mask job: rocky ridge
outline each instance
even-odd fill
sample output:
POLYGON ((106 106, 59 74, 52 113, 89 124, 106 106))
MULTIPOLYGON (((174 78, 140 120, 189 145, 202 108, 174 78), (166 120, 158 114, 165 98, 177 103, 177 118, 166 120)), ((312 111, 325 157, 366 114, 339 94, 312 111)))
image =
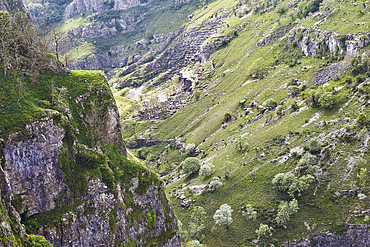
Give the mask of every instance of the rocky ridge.
MULTIPOLYGON (((105 78, 101 75, 91 77, 84 72, 84 76, 77 76, 74 80, 79 89, 78 94, 70 94, 68 102, 69 107, 61 111, 47 109, 41 113, 34 113, 23 130, 9 134, 2 145, 3 163, 0 173, 3 210, 1 216, 5 221, 1 228, 6 239, 17 238, 25 244, 26 233, 42 235, 55 246, 87 246, 129 244, 141 246, 151 243, 157 246, 181 246, 177 227, 177 220, 164 193, 161 181, 151 172, 143 166, 131 162, 125 158, 126 152, 122 142, 120 122, 116 105, 105 78), (7 214, 11 221, 7 220, 7 214)), ((77 74, 73 73, 67 77, 73 78, 77 74)), ((70 86, 69 91, 75 90, 70 86)))

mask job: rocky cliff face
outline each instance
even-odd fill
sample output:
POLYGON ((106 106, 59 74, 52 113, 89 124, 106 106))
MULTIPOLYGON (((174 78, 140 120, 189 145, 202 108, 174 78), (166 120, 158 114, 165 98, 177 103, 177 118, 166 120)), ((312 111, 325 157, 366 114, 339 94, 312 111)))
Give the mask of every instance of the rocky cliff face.
POLYGON ((28 234, 42 235, 55 246, 113 246, 130 245, 181 246, 177 228, 177 221, 163 191, 162 184, 158 177, 143 166, 130 161, 125 157, 126 152, 122 142, 120 123, 117 108, 105 78, 100 73, 72 72, 72 74, 55 74, 68 85, 68 96, 57 100, 58 110, 50 109, 26 113, 31 118, 24 117, 24 128, 15 132, 9 131, 13 127, 7 126, 0 131, 1 136, 4 140, 1 151, 3 161, 0 173, 2 200, 1 199, 2 235, 9 239, 7 246, 14 246, 16 242, 26 244, 28 234))
POLYGON ((151 0, 144 1, 136 0, 118 0, 114 1, 104 0, 95 0, 91 1, 87 0, 73 0, 73 2, 68 5, 65 11, 64 15, 66 18, 70 18, 79 13, 86 11, 91 11, 95 12, 100 13, 108 9, 121 10, 123 10, 140 5, 145 5, 153 1, 151 0))
POLYGON ((364 247, 369 246, 370 242, 370 236, 369 225, 348 225, 343 227, 347 229, 340 233, 333 232, 329 231, 332 229, 327 229, 323 231, 313 233, 311 236, 311 239, 304 239, 304 238, 297 240, 285 242, 283 245, 285 247, 304 247, 319 246, 332 247, 330 246, 341 247, 353 246, 364 247))

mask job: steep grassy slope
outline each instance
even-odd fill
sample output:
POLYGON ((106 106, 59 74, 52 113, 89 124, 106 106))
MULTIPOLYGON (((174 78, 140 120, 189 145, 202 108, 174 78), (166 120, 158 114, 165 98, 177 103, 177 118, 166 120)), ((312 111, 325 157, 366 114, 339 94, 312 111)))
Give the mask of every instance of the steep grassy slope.
MULTIPOLYGON (((175 206, 175 212, 186 227, 194 206, 203 206, 207 214, 205 222, 204 238, 200 241, 207 246, 249 246, 256 242, 257 236, 255 231, 262 223, 273 227, 272 235, 260 236, 259 245, 271 244, 278 245, 285 241, 302 238, 310 238, 311 234, 324 229, 338 235, 345 235, 349 224, 365 224, 368 219, 369 200, 361 195, 368 195, 369 180, 360 175, 362 168, 369 170, 368 135, 369 66, 368 62, 369 26, 369 5, 345 1, 326 10, 318 11, 320 1, 287 2, 282 0, 276 4, 256 1, 242 2, 217 1, 197 11, 188 26, 190 28, 230 11, 228 16, 222 17, 227 23, 221 32, 210 38, 210 43, 218 43, 222 37, 230 37, 205 63, 187 66, 187 71, 193 71, 193 97, 189 97, 187 103, 173 115, 161 115, 161 119, 153 121, 129 120, 122 122, 126 139, 148 138, 154 140, 168 140, 157 145, 137 146, 131 151, 161 172, 170 173, 162 178, 167 182, 166 190, 175 206), (279 226, 275 219, 278 215, 280 202, 293 200, 286 193, 278 191, 272 181, 278 173, 291 173, 298 178, 309 174, 308 167, 318 165, 314 180, 304 192, 294 195, 298 202, 299 209, 285 226, 279 226), (181 176, 181 163, 185 157, 185 150, 180 151, 175 146, 175 140, 196 144, 198 157, 202 162, 214 164, 211 175, 203 177, 194 174, 181 176), (228 229, 223 226, 216 226, 212 217, 217 209, 226 202, 233 210, 233 222, 228 229), (205 190, 198 196, 190 189, 197 185, 206 185, 216 176, 221 178, 223 185, 214 192, 205 190), (258 217, 255 221, 247 219, 242 213, 248 203, 256 209, 258 217), (240 136, 246 137, 249 146, 247 150, 238 151, 235 147, 235 141, 240 136), (317 159, 309 165, 303 165, 302 156, 311 152, 317 159), (309 150, 310 142, 316 138, 322 144, 318 151, 309 150), (329 104, 318 100, 322 94, 329 95, 329 104), (263 102, 272 98, 276 105, 263 102), (184 208, 188 204, 192 207, 184 208)), ((143 99, 149 95, 159 95, 165 89, 160 85, 146 89, 143 99)), ((167 87, 174 84, 167 82, 167 87)))

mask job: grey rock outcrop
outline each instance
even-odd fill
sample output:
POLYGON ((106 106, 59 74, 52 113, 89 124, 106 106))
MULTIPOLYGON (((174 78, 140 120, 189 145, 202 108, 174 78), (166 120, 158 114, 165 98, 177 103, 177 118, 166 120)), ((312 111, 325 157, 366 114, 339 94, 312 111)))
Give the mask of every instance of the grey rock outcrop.
POLYGON ((22 213, 26 212, 28 216, 49 211, 57 206, 54 199, 59 198, 69 205, 73 204, 73 198, 69 191, 60 168, 58 159, 64 136, 64 130, 59 126, 53 125, 53 120, 46 116, 44 121, 36 122, 26 125, 26 133, 18 132, 10 135, 6 143, 4 150, 4 158, 5 162, 4 169, 13 194, 20 196, 23 202, 23 206, 17 212, 22 213), (26 140, 16 141, 16 139, 26 136, 34 136, 34 138, 26 140))
MULTIPOLYGON (((103 75, 94 74, 94 79, 88 83, 89 76, 76 78, 79 94, 69 98, 69 108, 62 113, 46 109, 42 112, 35 112, 32 119, 27 120, 24 130, 10 133, 1 145, 4 161, 0 171, 1 210, 0 217, 3 221, 0 227, 4 237, 22 239, 17 246, 25 242, 26 231, 21 223, 25 225, 28 233, 43 235, 53 246, 103 246, 130 245, 143 246, 153 243, 157 246, 181 247, 177 224, 177 220, 166 197, 160 179, 145 167, 132 163, 124 157, 126 153, 122 140, 119 114, 111 92, 103 75), (96 143, 93 147, 82 143, 96 143), (114 173, 108 165, 113 167, 114 173), (113 156, 108 155, 113 152, 113 156), (79 174, 75 179, 75 174, 79 174)), ((5 246, 14 246, 12 243, 5 246)))
POLYGON ((366 247, 370 245, 370 225, 346 225, 349 229, 342 234, 338 234, 334 232, 330 232, 330 230, 325 230, 318 232, 313 233, 310 239, 302 239, 291 241, 286 242, 282 245, 285 247, 346 247, 351 246, 362 247, 366 247))
POLYGON ((138 0, 117 0, 113 1, 105 0, 92 0, 94 1, 86 0, 73 0, 66 8, 64 15, 66 18, 70 18, 79 13, 86 11, 93 11, 99 13, 110 8, 114 9, 115 10, 123 10, 136 6, 141 5, 145 5, 153 1, 149 0, 144 3, 142 3, 138 0), (112 2, 115 5, 111 6, 112 2))
POLYGON ((346 55, 352 57, 357 56, 360 49, 366 46, 370 43, 370 34, 362 33, 352 34, 348 34, 343 36, 331 31, 329 31, 318 29, 308 29, 301 27, 292 31, 283 39, 289 42, 296 41, 299 47, 301 47, 302 51, 306 56, 310 56, 312 57, 317 55, 318 50, 323 48, 322 45, 325 44, 330 53, 343 56, 346 55), (300 40, 300 34, 302 38, 300 40))

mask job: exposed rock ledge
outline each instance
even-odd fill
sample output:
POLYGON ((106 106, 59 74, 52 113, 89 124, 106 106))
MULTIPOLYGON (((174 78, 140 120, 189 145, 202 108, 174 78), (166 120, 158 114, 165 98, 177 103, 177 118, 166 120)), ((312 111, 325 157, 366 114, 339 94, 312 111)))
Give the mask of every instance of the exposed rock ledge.
POLYGON ((327 229, 322 231, 316 232, 312 234, 310 239, 304 239, 304 238, 296 240, 286 242, 282 245, 285 247, 346 247, 352 246, 361 247, 366 247, 370 245, 370 225, 347 225, 342 227, 348 227, 348 229, 343 233, 330 232, 331 229, 327 229))

